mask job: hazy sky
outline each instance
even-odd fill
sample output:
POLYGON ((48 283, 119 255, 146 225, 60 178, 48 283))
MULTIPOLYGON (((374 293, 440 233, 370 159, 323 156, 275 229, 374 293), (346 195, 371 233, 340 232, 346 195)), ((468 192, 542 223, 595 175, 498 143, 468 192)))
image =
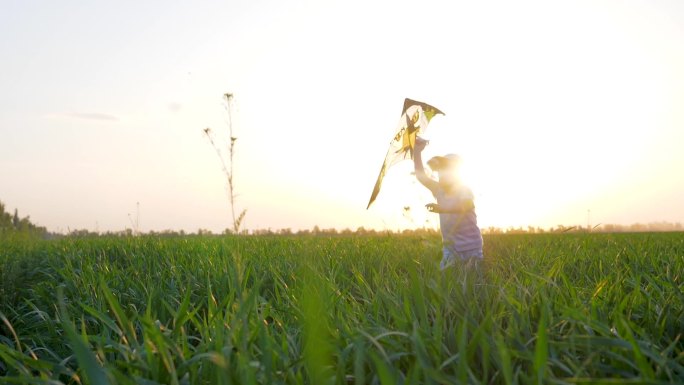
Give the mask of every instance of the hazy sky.
POLYGON ((219 160, 202 130, 209 126, 227 144, 228 116, 222 94, 234 93, 231 118, 236 136, 235 179, 239 194, 237 210, 247 209, 246 228, 405 228, 437 223, 422 207, 432 197, 413 180, 410 161, 391 168, 375 204, 365 208, 406 97, 432 104, 447 114, 435 117, 428 127, 426 157, 453 151, 463 155, 465 176, 475 193, 480 226, 541 226, 668 221, 684 223, 684 1, 658 1, 278 1, 7 1, 0 7, 0 201, 53 231, 73 229, 122 230, 139 214, 140 230, 222 230, 231 224, 226 183, 219 160))

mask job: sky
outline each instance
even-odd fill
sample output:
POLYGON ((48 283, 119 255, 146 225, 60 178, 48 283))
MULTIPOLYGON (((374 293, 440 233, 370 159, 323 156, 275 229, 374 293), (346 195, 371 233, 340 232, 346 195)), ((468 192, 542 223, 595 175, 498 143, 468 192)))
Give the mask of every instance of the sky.
POLYGON ((338 0, 124 1, 113 2, 10 0, 0 4, 0 202, 52 231, 118 231, 136 226, 140 231, 207 229, 218 233, 232 225, 227 182, 219 159, 203 130, 210 127, 220 148, 228 147, 230 125, 235 136, 234 173, 237 213, 245 209, 244 229, 376 228, 393 230, 438 225, 436 216, 422 207, 433 198, 414 178, 410 160, 390 167, 379 195, 369 210, 366 206, 406 98, 427 102, 446 113, 433 118, 424 136, 430 140, 424 157, 456 152, 463 158, 462 175, 473 191, 480 227, 509 227, 684 222, 684 58, 684 2, 677 0, 629 1, 382 1, 338 0), (227 93, 234 95, 229 104, 222 96, 227 93))

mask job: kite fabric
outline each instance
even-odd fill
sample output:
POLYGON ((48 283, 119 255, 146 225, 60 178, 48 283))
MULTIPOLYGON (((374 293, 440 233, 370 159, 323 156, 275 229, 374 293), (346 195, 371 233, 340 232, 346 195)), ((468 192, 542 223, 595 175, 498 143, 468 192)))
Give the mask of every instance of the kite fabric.
POLYGON ((387 153, 371 195, 367 208, 373 203, 379 193, 382 181, 388 168, 400 161, 413 158, 416 136, 425 132, 430 121, 435 115, 439 114, 444 115, 442 111, 428 104, 406 98, 403 107, 401 116, 396 133, 391 141, 387 153))

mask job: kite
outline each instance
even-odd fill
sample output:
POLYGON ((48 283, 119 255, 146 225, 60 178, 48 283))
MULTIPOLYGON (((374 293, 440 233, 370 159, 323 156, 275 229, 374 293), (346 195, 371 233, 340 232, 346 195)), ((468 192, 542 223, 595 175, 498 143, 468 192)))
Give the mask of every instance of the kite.
POLYGON ((398 129, 391 142, 373 190, 367 208, 373 203, 379 193, 382 181, 388 168, 402 160, 413 159, 414 148, 417 135, 424 133, 430 120, 437 114, 445 115, 442 111, 428 104, 406 98, 403 105, 402 114, 399 122, 398 129))

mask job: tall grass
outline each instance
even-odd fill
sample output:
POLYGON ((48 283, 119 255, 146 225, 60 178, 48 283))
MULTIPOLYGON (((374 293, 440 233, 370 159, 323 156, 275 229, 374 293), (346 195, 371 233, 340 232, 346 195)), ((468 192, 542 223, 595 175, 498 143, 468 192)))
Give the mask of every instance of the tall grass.
POLYGON ((439 272, 440 239, 405 236, 334 237, 100 238, 39 241, 32 239, 2 239, 0 253, 2 274, 0 312, 0 383, 14 384, 328 384, 503 384, 684 383, 684 234, 666 234, 624 234, 502 235, 485 237, 486 263, 439 272))

